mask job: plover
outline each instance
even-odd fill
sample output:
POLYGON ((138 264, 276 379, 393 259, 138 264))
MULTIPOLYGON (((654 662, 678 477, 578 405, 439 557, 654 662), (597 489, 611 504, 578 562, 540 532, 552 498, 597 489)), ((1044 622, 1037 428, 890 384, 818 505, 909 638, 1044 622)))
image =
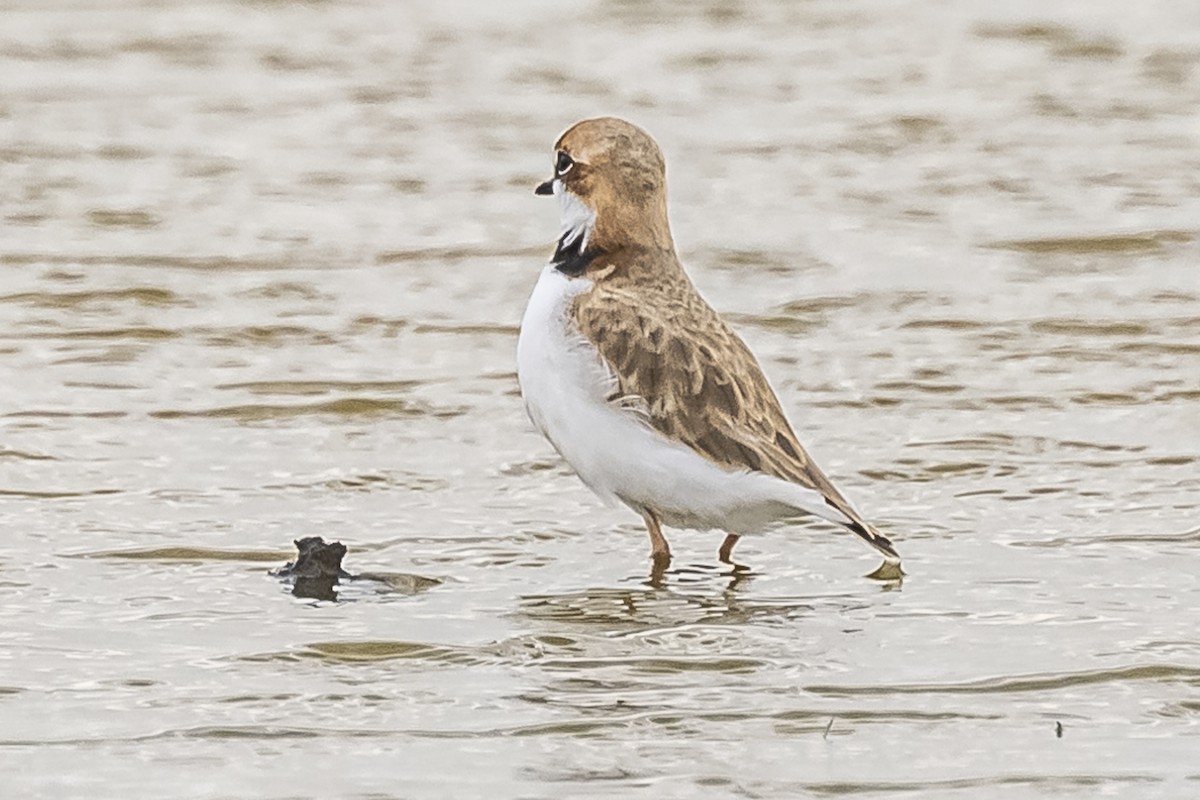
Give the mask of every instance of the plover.
POLYGON ((538 280, 523 317, 517 351, 519 384, 531 421, 588 486, 605 501, 619 501, 642 516, 651 539, 653 564, 660 569, 670 562, 670 550, 661 526, 724 531, 717 557, 729 563, 738 537, 808 513, 842 525, 884 554, 888 564, 898 564, 900 558, 890 541, 864 520, 804 451, 752 351, 699 294, 676 254, 668 222, 664 158, 655 140, 641 128, 614 117, 583 120, 565 131, 554 147, 554 177, 536 187, 535 193, 558 198, 562 228, 554 253, 538 280))

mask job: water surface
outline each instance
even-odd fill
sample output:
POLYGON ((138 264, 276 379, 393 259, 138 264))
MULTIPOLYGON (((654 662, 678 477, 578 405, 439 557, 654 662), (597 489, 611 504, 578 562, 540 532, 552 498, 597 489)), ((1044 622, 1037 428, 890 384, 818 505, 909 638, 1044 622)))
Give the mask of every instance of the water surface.
POLYGON ((486 10, 464 3, 139 3, 10 2, 0 25, 0 734, 7 794, 22 796, 221 797, 1192 797, 1200 790, 1200 477, 1200 12, 1175 3, 849 3, 517 2, 486 10), (675 237, 698 286, 755 348, 811 453, 905 554, 909 578, 899 587, 864 580, 877 561, 861 544, 814 522, 741 543, 742 574, 715 563, 720 534, 671 533, 676 562, 663 581, 649 581, 646 535, 631 512, 600 507, 525 421, 514 377, 520 311, 557 230, 556 209, 532 195, 563 127, 597 112, 626 115, 655 133, 668 156, 675 237), (313 534, 347 543, 349 569, 438 579, 414 592, 345 591, 336 603, 299 599, 265 573, 290 557, 292 540, 313 534))

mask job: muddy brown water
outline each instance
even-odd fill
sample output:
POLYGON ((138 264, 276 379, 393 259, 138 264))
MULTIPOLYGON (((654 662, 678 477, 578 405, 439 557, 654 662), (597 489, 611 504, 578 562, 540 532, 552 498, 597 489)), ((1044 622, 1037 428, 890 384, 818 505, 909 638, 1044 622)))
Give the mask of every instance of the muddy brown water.
POLYGON ((0 8, 0 762, 7 797, 223 797, 1196 797, 1200 792, 1200 8, 1178 3, 549 3, 26 2, 0 8), (865 546, 816 524, 791 526, 741 544, 742 576, 715 563, 719 534, 671 532, 677 562, 659 585, 648 581, 646 537, 631 512, 600 507, 526 423, 514 379, 519 315, 557 229, 556 210, 532 194, 562 128, 595 113, 619 113, 651 129, 668 155, 675 237, 697 284, 755 348, 812 453, 865 513, 893 535, 911 575, 899 588, 863 579, 877 562, 865 546), (348 570, 412 576, 413 592, 344 591, 336 603, 298 599, 267 575, 304 535, 346 542, 348 570))

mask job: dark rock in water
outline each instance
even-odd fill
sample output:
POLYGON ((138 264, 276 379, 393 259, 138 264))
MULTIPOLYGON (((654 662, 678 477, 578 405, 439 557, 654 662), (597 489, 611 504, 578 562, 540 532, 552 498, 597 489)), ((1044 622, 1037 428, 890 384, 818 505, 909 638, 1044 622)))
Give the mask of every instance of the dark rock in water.
POLYGON ((293 541, 298 550, 298 559, 271 573, 274 577, 319 578, 349 578, 354 577, 341 568, 341 562, 347 552, 346 546, 339 542, 327 543, 320 537, 308 537, 293 541))
POLYGON ((351 574, 342 568, 341 563, 347 552, 346 546, 339 542, 327 543, 320 537, 307 537, 293 541, 298 551, 298 558, 281 568, 270 571, 271 575, 291 582, 293 596, 325 600, 337 600, 336 585, 354 582, 364 583, 372 593, 388 593, 415 594, 440 584, 440 580, 416 575, 376 573, 351 574))
POLYGON ((292 580, 292 594, 296 596, 324 600, 336 600, 337 596, 334 586, 342 579, 350 579, 354 577, 340 566, 347 551, 346 546, 339 542, 327 543, 320 537, 307 537, 293 541, 298 550, 298 559, 270 572, 272 576, 292 580))

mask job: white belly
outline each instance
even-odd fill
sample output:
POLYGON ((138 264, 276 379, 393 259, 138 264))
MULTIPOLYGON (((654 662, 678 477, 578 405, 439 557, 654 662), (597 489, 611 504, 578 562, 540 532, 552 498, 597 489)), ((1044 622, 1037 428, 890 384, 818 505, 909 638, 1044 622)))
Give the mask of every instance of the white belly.
POLYGON ((825 503, 821 493, 759 473, 725 470, 688 448, 661 435, 632 412, 608 402, 617 382, 593 346, 579 334, 570 317, 572 299, 593 286, 587 277, 570 278, 547 265, 533 291, 522 322, 517 352, 518 376, 527 411, 534 424, 591 489, 608 502, 619 500, 637 511, 653 509, 669 526, 704 529, 717 528, 736 533, 751 533, 779 520, 810 512, 839 522, 844 518, 825 503))

